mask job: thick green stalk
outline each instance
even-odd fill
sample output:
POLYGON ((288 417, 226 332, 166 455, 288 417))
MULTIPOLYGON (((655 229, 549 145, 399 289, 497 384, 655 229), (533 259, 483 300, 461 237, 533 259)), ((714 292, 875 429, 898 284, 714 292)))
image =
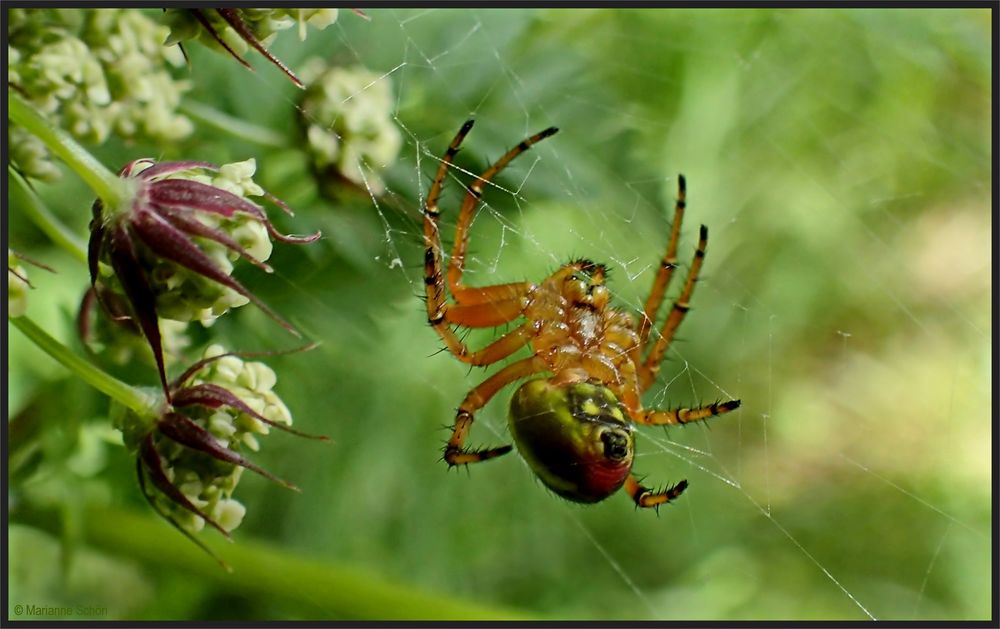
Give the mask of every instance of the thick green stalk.
MULTIPOLYGON (((174 531, 165 522, 124 510, 94 507, 84 510, 82 541, 89 546, 142 562, 155 570, 176 569, 208 579, 243 596, 282 600, 292 604, 296 619, 462 620, 509 620, 530 618, 524 612, 479 604, 389 581, 360 568, 324 562, 296 555, 267 543, 240 537, 235 544, 226 543, 216 536, 204 536, 207 545, 233 568, 231 573, 224 570, 206 553, 174 531)), ((59 523, 49 510, 35 511, 23 505, 11 511, 11 521, 26 524, 57 534, 59 523)))
POLYGON ((28 103, 14 90, 8 89, 8 114, 9 120, 19 125, 40 139, 50 150, 61 158, 93 191, 108 207, 117 208, 129 197, 130 190, 126 182, 107 168, 63 130, 50 124, 37 110, 28 103))
POLYGON ((144 392, 121 381, 83 359, 46 332, 26 316, 8 318, 9 322, 16 327, 36 345, 76 375, 100 391, 133 411, 141 417, 153 417, 156 401, 144 392))
POLYGON ((30 187, 27 182, 10 164, 8 170, 9 194, 9 205, 28 216, 35 225, 55 243, 83 263, 87 263, 87 249, 85 243, 53 214, 30 187))

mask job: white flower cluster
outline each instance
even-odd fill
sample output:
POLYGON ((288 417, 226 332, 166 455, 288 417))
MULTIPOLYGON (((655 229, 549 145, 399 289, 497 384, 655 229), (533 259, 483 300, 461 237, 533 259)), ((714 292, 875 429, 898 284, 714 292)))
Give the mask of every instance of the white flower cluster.
MULTIPOLYGON (((154 438, 168 478, 197 508, 228 532, 239 526, 246 512, 245 507, 232 496, 244 471, 242 467, 218 460, 205 453, 180 445, 158 433, 154 438)), ((235 356, 226 356, 210 363, 194 375, 189 385, 211 383, 227 389, 254 411, 274 422, 291 425, 292 419, 288 408, 272 390, 277 380, 273 370, 261 362, 247 362, 235 356)), ((269 426, 251 415, 226 407, 214 410, 198 407, 185 407, 185 415, 213 435, 221 446, 238 453, 259 450, 258 436, 269 434, 269 426)), ((157 493, 154 498, 162 510, 187 531, 195 534, 205 526, 204 519, 157 493)), ((220 345, 211 345, 204 352, 205 359, 226 353, 220 345)))
MULTIPOLYGON (((174 80, 167 68, 184 63, 180 50, 162 45, 169 31, 136 9, 44 9, 20 8, 8 12, 8 70, 10 86, 48 117, 51 121, 84 142, 101 143, 113 132, 124 138, 157 142, 174 141, 189 135, 194 127, 189 119, 176 112, 182 94, 190 88, 187 82, 174 80)), ((33 178, 50 180, 59 176, 59 171, 49 160, 48 152, 37 138, 15 126, 8 131, 12 160, 22 172, 33 178)))
POLYGON ((385 188, 380 173, 394 161, 401 147, 402 136, 392 117, 394 104, 390 79, 363 67, 329 67, 322 59, 311 59, 302 68, 301 77, 307 86, 300 107, 308 147, 314 166, 321 178, 328 174, 335 174, 359 186, 368 188, 373 194, 381 194, 385 188))
MULTIPOLYGON (((207 326, 230 309, 245 305, 250 301, 238 292, 159 256, 148 254, 146 261, 153 290, 157 296, 157 312, 161 318, 179 321, 200 321, 207 326)), ((197 219, 208 226, 222 229, 252 256, 261 261, 268 260, 274 247, 266 228, 261 222, 241 213, 236 213, 230 218, 205 212, 195 212, 197 219)), ((216 172, 201 168, 170 174, 168 178, 187 179, 222 189, 239 197, 264 196, 264 191, 251 179, 256 169, 256 160, 252 159, 224 165, 216 172)), ((239 255, 215 241, 203 238, 195 238, 200 248, 225 274, 231 274, 239 255)))

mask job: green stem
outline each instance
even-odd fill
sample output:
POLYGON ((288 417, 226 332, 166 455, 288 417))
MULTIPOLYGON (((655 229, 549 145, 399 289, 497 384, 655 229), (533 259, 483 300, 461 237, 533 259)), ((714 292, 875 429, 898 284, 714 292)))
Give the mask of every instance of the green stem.
POLYGON ((10 195, 10 205, 17 208, 28 216, 37 227, 59 246, 86 265, 88 259, 86 246, 78 236, 61 222, 45 205, 22 176, 9 164, 8 169, 8 178, 10 195))
MULTIPOLYGON (((81 535, 84 542, 93 547, 148 564, 153 570, 176 569, 202 577, 244 597, 286 601, 294 606, 290 611, 296 619, 463 620, 510 620, 531 618, 523 611, 480 604, 390 581, 359 567, 323 562, 294 554, 268 543, 242 538, 234 544, 226 544, 218 536, 205 536, 206 543, 233 567, 231 574, 225 571, 206 553, 170 529, 165 522, 124 510, 92 507, 85 509, 81 535)), ((51 510, 39 510, 23 504, 10 512, 11 521, 30 525, 58 535, 59 522, 51 510)))
POLYGON ((230 135, 263 146, 273 148, 286 148, 290 145, 288 139, 283 135, 268 128, 253 124, 241 119, 230 116, 208 105, 185 99, 180 106, 181 111, 197 119, 230 135))
POLYGON ((42 329, 27 316, 8 318, 8 321, 16 327, 37 346, 89 384, 133 411, 142 417, 152 417, 156 401, 144 392, 117 379, 83 359, 42 329))
POLYGON ((8 90, 8 116, 10 120, 19 125, 40 139, 51 151, 57 155, 75 172, 82 178, 93 191, 108 207, 117 208, 128 198, 129 192, 127 185, 117 175, 106 168, 92 155, 63 130, 50 124, 37 110, 29 104, 14 90, 8 90))

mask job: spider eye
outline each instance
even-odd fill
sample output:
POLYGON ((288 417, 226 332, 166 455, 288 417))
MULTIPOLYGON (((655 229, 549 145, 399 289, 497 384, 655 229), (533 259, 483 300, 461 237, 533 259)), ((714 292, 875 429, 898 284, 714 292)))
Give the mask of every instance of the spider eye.
POLYGON ((542 482, 562 497, 579 502, 598 502, 621 488, 631 468, 634 448, 634 435, 627 421, 627 411, 611 390, 597 383, 557 384, 550 380, 539 379, 527 382, 516 392, 512 401, 509 418, 510 429, 520 453, 542 482))

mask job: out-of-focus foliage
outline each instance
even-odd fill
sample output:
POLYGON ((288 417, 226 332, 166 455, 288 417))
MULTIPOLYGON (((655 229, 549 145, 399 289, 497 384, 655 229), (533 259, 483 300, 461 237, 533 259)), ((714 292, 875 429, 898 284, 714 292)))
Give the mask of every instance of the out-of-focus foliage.
MULTIPOLYGON (((398 161, 382 173, 386 193, 330 202, 317 192, 295 117, 300 92, 261 58, 251 73, 225 57, 192 46, 189 99, 288 137, 286 148, 272 148, 195 120, 199 130, 178 144, 156 146, 110 141, 96 152, 109 165, 145 156, 225 162, 256 156, 259 184, 296 208, 295 225, 325 233, 315 246, 274 250, 275 277, 240 267, 235 276, 322 346, 317 351, 272 359, 280 394, 303 430, 331 435, 331 446, 274 434, 258 462, 304 488, 301 496, 248 476, 239 489, 248 513, 238 533, 314 559, 360 565, 399 582, 547 617, 584 619, 671 618, 983 619, 990 614, 990 352, 990 13, 985 10, 463 10, 372 10, 368 22, 348 13, 304 42, 280 36, 271 49, 294 71, 314 55, 344 67, 362 64, 391 87, 403 144, 398 161), (420 202, 449 139, 470 115, 478 121, 456 163, 474 173, 524 137, 551 124, 562 129, 500 175, 474 225, 467 280, 472 285, 541 278, 571 257, 588 256, 612 266, 611 287, 621 305, 636 307, 646 295, 665 242, 678 171, 688 179, 688 212, 679 255, 687 263, 699 222, 711 229, 704 279, 647 405, 676 406, 731 397, 744 400, 739 412, 681 430, 639 430, 636 470, 654 483, 690 480, 685 496, 661 513, 637 512, 624 494, 587 508, 563 502, 544 489, 515 454, 450 474, 438 458, 461 396, 495 368, 470 370, 443 352, 423 313, 420 202)), ((338 617, 338 610, 225 587, 224 578, 208 579, 79 544, 83 504, 145 508, 123 448, 107 440, 107 401, 65 374, 14 331, 9 336, 10 501, 60 505, 69 555, 58 554, 59 540, 22 525, 11 525, 10 602, 106 606, 109 618, 182 619, 338 617)), ((56 249, 11 206, 9 244, 59 271, 32 274, 27 314, 68 343, 87 270, 56 249)), ((238 350, 285 349, 295 343, 260 312, 245 308, 214 325, 212 336, 238 350)), ((39 192, 67 224, 85 234, 91 196, 72 175, 39 192)), ((478 416, 471 443, 504 444, 509 388, 478 416)), ((456 170, 441 201, 447 242, 468 175, 456 170)), ((155 371, 132 366, 129 376, 155 385, 155 371)), ((477 348, 495 336, 478 330, 467 338, 477 348)))

